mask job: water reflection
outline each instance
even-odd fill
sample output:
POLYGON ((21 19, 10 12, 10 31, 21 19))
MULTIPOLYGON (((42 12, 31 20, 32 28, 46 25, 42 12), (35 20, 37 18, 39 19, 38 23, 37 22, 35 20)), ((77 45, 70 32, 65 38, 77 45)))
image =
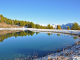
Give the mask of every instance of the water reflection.
MULTIPOLYGON (((29 31, 20 31, 18 32, 14 32, 10 33, 12 32, 2 35, 0 35, 0 42, 3 42, 3 40, 13 36, 15 36, 15 38, 19 36, 23 36, 21 37, 26 36, 33 36, 35 32, 29 31)), ((38 32, 36 32, 36 35, 38 35, 38 32)), ((4 30, 3 34, 5 32, 4 30)))
POLYGON ((77 39, 78 39, 78 36, 75 36, 72 38, 77 39))
POLYGON ((60 34, 57 34, 57 36, 60 36, 60 34))
POLYGON ((45 34, 38 32, 27 31, 29 30, 25 31, 0 31, 1 32, 0 35, 0 48, 1 46, 0 53, 1 54, 0 57, 1 59, 3 55, 3 58, 7 58, 7 60, 8 60, 8 56, 9 58, 13 58, 11 57, 14 56, 13 59, 15 58, 15 60, 20 60, 20 59, 24 60, 28 59, 26 60, 32 59, 36 59, 34 58, 45 56, 45 55, 61 51, 62 49, 67 47, 68 46, 73 45, 71 44, 76 44, 74 43, 78 38, 79 37, 72 35, 73 36, 69 35, 62 34, 52 33, 43 33, 45 34), (12 37, 12 38, 11 38, 8 37, 12 37), (10 38, 9 39, 8 39, 6 38, 10 38), (13 37, 11 36, 15 36, 13 37), (3 41, 4 39, 4 43, 3 41))
MULTIPOLYGON (((16 39, 18 36, 24 37, 22 36, 33 36, 34 34, 35 33, 36 33, 37 36, 40 32, 34 32, 28 30, 24 31, 10 31, 6 30, 8 31, 5 30, 4 31, 0 31, 0 42, 3 42, 3 40, 13 36, 15 36, 16 39), (6 32, 6 33, 5 34, 5 32, 6 32)), ((72 36, 71 34, 71 39, 73 37, 75 39, 79 38, 77 37, 79 36, 73 36, 75 35, 72 36)), ((48 36, 52 35, 53 33, 47 33, 48 36)), ((60 34, 57 34, 57 36, 60 36, 60 34)), ((65 33, 64 36, 65 38, 65 33)), ((54 35, 55 35, 56 34, 54 34, 54 35)), ((68 35, 67 36, 68 38, 68 35)))

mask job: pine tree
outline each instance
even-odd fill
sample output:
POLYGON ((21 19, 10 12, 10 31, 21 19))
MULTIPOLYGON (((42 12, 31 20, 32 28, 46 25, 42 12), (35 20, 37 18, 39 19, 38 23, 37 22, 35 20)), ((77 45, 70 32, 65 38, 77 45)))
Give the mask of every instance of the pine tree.
POLYGON ((50 28, 50 29, 54 29, 52 25, 50 28))
POLYGON ((69 25, 67 29, 68 30, 70 30, 69 25))
POLYGON ((59 25, 58 24, 57 29, 61 29, 61 26, 59 25))
POLYGON ((41 24, 40 28, 43 29, 43 26, 41 24))
POLYGON ((38 23, 38 29, 40 29, 40 25, 38 23))
POLYGON ((79 26, 78 23, 74 23, 71 29, 74 30, 79 30, 79 26))
POLYGON ((14 24, 17 25, 18 21, 16 20, 15 19, 14 24))
POLYGON ((30 27, 30 22, 28 21, 27 23, 27 27, 30 27))
POLYGON ((49 23, 47 26, 47 29, 51 29, 49 28, 51 27, 49 23))
POLYGON ((34 28, 34 23, 32 21, 30 24, 30 28, 34 28))

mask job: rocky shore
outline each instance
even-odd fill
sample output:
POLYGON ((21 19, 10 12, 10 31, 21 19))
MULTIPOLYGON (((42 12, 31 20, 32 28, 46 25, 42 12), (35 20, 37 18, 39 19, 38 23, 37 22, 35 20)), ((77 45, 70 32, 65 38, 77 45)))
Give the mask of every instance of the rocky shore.
POLYGON ((80 60, 80 41, 78 42, 73 46, 69 47, 65 49, 62 49, 64 50, 50 55, 47 55, 47 56, 35 59, 36 60, 80 60))

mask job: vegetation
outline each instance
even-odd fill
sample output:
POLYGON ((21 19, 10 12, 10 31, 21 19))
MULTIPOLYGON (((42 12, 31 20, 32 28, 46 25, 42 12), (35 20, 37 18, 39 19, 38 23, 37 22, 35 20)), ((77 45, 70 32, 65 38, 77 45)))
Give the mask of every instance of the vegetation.
POLYGON ((22 26, 13 25, 4 23, 0 23, 0 28, 22 28, 22 26))
POLYGON ((68 30, 70 30, 69 25, 67 29, 68 30))
POLYGON ((31 28, 44 29, 54 29, 53 26, 52 27, 49 23, 47 26, 43 26, 38 24, 34 24, 33 22, 25 21, 21 20, 23 21, 16 20, 15 18, 15 20, 9 19, 5 17, 2 15, 0 15, 0 22, 3 23, 3 22, 7 24, 15 25, 22 26, 28 26, 26 27, 31 28))
POLYGON ((57 29, 61 29, 61 26, 59 25, 58 24, 57 29))
POLYGON ((52 27, 49 23, 47 26, 47 29, 54 29, 53 26, 52 27))
POLYGON ((71 29, 74 30, 80 30, 80 25, 79 27, 78 23, 74 23, 71 29))
MULTIPOLYGON (((33 22, 25 21, 21 20, 23 21, 18 20, 14 19, 16 20, 9 19, 5 17, 2 15, 0 15, 0 23, 4 23, 12 25, 25 26, 29 27, 27 28, 31 28, 44 29, 54 29, 53 26, 52 27, 49 23, 47 26, 43 26, 38 24, 34 24, 33 22)), ((79 27, 78 23, 74 23, 71 29, 74 30, 80 30, 80 25, 79 27)), ((61 26, 59 25, 58 24, 57 29, 61 29, 61 26)), ((69 25, 67 29, 68 30, 70 30, 69 25)))

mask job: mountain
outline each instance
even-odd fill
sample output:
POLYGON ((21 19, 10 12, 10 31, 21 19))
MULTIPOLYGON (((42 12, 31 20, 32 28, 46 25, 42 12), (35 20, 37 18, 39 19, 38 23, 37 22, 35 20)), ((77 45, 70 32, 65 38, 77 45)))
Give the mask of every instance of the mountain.
MULTIPOLYGON (((60 25, 62 29, 67 29, 68 25, 70 28, 70 30, 73 25, 73 23, 68 22, 70 23, 60 25)), ((56 26, 60 24, 53 24, 51 25, 55 28, 56 28, 58 27, 56 26)))
POLYGON ((61 27, 63 29, 67 29, 68 25, 70 28, 70 30, 73 25, 73 23, 68 23, 66 24, 62 24, 61 27))
POLYGON ((53 27, 56 28, 58 27, 56 26, 60 24, 52 24, 53 27))

